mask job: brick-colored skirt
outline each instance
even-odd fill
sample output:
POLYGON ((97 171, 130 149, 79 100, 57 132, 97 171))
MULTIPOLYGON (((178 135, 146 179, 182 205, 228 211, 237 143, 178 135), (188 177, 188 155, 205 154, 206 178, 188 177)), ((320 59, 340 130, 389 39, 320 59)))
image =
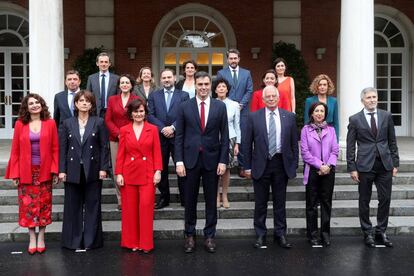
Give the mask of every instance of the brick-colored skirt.
POLYGON ((38 226, 45 226, 51 224, 52 200, 52 181, 40 182, 39 181, 40 166, 32 166, 32 184, 18 184, 19 218, 19 225, 23 227, 32 228, 38 226))

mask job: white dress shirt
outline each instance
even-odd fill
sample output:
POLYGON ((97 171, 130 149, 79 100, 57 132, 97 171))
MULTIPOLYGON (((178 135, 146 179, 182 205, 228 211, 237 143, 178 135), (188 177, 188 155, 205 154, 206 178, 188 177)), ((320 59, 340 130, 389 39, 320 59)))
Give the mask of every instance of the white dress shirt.
MULTIPOLYGON (((210 103, 210 97, 207 97, 204 101, 205 120, 205 122, 204 126, 206 127, 207 125, 207 121, 209 113, 210 103)), ((201 103, 202 101, 197 95, 196 98, 199 114, 199 118, 201 118, 201 103)))
POLYGON ((238 80, 239 78, 239 66, 235 67, 237 68, 232 68, 230 65, 229 68, 231 73, 232 79, 233 77, 234 71, 232 70, 236 70, 235 72, 238 80))
POLYGON ((228 119, 229 139, 236 137, 236 143, 240 144, 241 142, 240 120, 240 112, 239 103, 232 100, 228 98, 226 98, 222 101, 226 104, 227 115, 228 119))
MULTIPOLYGON (((276 128, 276 139, 277 153, 281 153, 281 124, 279 112, 277 107, 273 112, 275 113, 274 117, 276 128)), ((267 133, 269 133, 269 121, 271 110, 267 108, 265 108, 266 125, 267 129, 267 133)))
POLYGON ((79 87, 76 91, 74 91, 68 90, 67 100, 69 108, 70 110, 73 102, 73 106, 74 106, 73 99, 74 101, 74 96, 76 95, 73 95, 80 91, 79 87))
POLYGON ((364 114, 369 126, 371 127, 371 115, 368 113, 374 113, 374 116, 377 128, 378 130, 378 113, 376 108, 375 110, 371 112, 364 108, 364 114))

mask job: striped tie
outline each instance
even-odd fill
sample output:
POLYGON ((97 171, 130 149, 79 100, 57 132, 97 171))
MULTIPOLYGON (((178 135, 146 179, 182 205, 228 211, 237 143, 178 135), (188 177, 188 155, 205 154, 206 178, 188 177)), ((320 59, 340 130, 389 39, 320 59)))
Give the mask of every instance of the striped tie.
POLYGON ((275 113, 272 111, 271 113, 270 111, 269 124, 269 131, 268 135, 269 147, 269 159, 270 159, 275 155, 277 151, 276 138, 276 125, 274 115, 275 117, 275 113))

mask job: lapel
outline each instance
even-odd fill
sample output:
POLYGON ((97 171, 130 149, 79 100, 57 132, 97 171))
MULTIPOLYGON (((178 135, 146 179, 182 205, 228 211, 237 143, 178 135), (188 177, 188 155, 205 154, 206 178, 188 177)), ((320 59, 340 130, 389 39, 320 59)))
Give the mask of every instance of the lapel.
POLYGON ((312 137, 316 140, 320 142, 321 142, 322 138, 327 135, 328 131, 327 128, 323 128, 321 133, 321 137, 319 137, 318 133, 317 135, 317 131, 313 129, 313 128, 309 126, 309 130, 308 128, 311 137, 312 137))
POLYGON ((72 134, 76 139, 79 145, 82 145, 80 136, 79 127, 78 118, 76 117, 72 117, 70 121, 70 129, 72 130, 72 134))
POLYGON ((61 102, 62 101, 65 113, 70 114, 68 115, 72 116, 72 111, 71 113, 70 107, 68 103, 68 92, 69 94, 68 90, 65 90, 63 94, 62 92, 61 102))
POLYGON ((139 139, 137 139, 133 128, 133 123, 130 123, 128 126, 130 143, 131 143, 136 146, 133 146, 133 148, 137 150, 143 155, 144 155, 143 151, 140 149, 145 148, 142 146, 144 142, 149 136, 149 131, 151 131, 152 130, 148 127, 148 123, 144 121, 144 125, 140 135, 139 139))
MULTIPOLYGON (((87 123, 85 127, 85 131, 83 137, 82 145, 86 143, 85 142, 91 134, 93 130, 95 123, 95 119, 97 119, 93 116, 89 116, 87 123)), ((92 135, 96 135, 94 132, 92 135)))
MULTIPOLYGON (((216 105, 215 106, 215 101, 214 99, 210 97, 210 104, 209 113, 207 119, 207 124, 205 126, 205 131, 207 128, 211 124, 210 122, 212 119, 212 117, 215 111, 216 105)), ((200 128, 201 126, 201 121, 200 123, 200 128)))
POLYGON ((201 132, 202 132, 200 119, 200 115, 198 109, 196 97, 195 97, 191 99, 192 103, 190 103, 190 107, 192 112, 191 114, 198 114, 195 116, 190 116, 196 120, 196 123, 200 131, 201 132))
POLYGON ((108 97, 109 92, 111 88, 114 83, 114 75, 111 73, 109 73, 109 79, 108 86, 106 90, 107 90, 106 95, 108 97))
POLYGON ((171 99, 170 106, 169 110, 172 110, 172 108, 176 101, 180 98, 180 94, 179 90, 176 89, 175 88, 171 99))
MULTIPOLYGON (((369 125, 365 116, 364 111, 366 109, 362 109, 360 113, 359 111, 359 119, 361 122, 362 126, 368 130, 370 134, 371 137, 375 139, 377 137, 374 137, 374 136, 369 125)), ((377 133, 379 132, 379 128, 378 127, 378 131, 377 133)), ((379 124, 378 125, 379 127, 379 124)))
POLYGON ((163 87, 160 91, 159 89, 159 93, 158 95, 161 106, 164 108, 165 114, 167 114, 168 113, 167 108, 165 97, 165 94, 164 89, 163 87))
POLYGON ((267 121, 266 115, 266 111, 265 113, 266 108, 263 108, 258 111, 258 115, 257 115, 259 119, 258 125, 262 131, 263 135, 265 138, 265 142, 266 150, 268 150, 269 146, 268 134, 267 130, 266 119, 267 121))
POLYGON ((382 125, 384 122, 384 113, 380 111, 377 107, 377 118, 378 122, 377 123, 378 127, 377 136, 377 138, 380 133, 381 128, 382 130, 382 125))
POLYGON ((286 129, 290 129, 290 127, 287 127, 288 123, 286 119, 286 112, 288 112, 280 108, 278 108, 280 120, 281 130, 280 137, 281 149, 283 152, 283 148, 282 146, 284 141, 284 137, 285 131, 286 129))

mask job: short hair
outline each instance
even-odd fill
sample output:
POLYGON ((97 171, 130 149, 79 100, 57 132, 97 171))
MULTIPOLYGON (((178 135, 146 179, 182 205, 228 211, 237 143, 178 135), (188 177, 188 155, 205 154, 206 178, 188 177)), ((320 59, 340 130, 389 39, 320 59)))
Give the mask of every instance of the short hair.
POLYGON ((262 78, 262 83, 261 87, 263 88, 267 86, 266 85, 263 80, 266 76, 266 75, 270 73, 275 75, 275 87, 278 87, 278 80, 277 75, 274 69, 269 69, 267 70, 266 70, 264 74, 263 73, 261 80, 262 78))
POLYGON ((214 80, 212 86, 212 95, 215 99, 218 96, 216 92, 216 90, 219 84, 223 83, 225 84, 227 88, 227 92, 226 96, 228 96, 229 91, 231 90, 231 86, 227 80, 225 78, 219 77, 214 80))
POLYGON ((110 62, 111 62, 111 58, 109 54, 106 52, 102 52, 98 54, 96 58, 96 62, 100 61, 99 60, 99 57, 104 57, 104 56, 108 57, 109 61, 110 62))
POLYGON ((148 108, 145 102, 145 101, 140 98, 139 98, 132 100, 127 106, 127 111, 126 111, 128 119, 131 121, 133 121, 132 112, 136 111, 138 109, 142 106, 144 107, 145 112, 145 116, 144 120, 146 120, 148 113, 148 108))
MULTIPOLYGON (((85 99, 85 100, 91 103, 91 108, 89 111, 89 115, 96 115, 96 100, 95 95, 91 92, 87 90, 82 90, 78 92, 77 92, 74 97, 74 103, 78 102, 83 95, 85 99)), ((77 116, 78 116, 78 109, 75 103, 74 106, 74 115, 77 116)))
POLYGON ((161 76, 164 72, 169 71, 175 76, 175 70, 174 70, 171 68, 165 68, 161 70, 160 75, 161 76))
POLYGON ((153 78, 154 76, 152 71, 150 67, 146 66, 142 67, 139 71, 138 78, 136 80, 136 84, 142 84, 143 80, 142 79, 142 75, 144 70, 149 70, 151 74, 151 84, 154 85, 155 81, 154 83, 154 78, 153 78))
POLYGON ((240 57, 240 52, 239 50, 234 48, 230 48, 226 53, 226 55, 228 58, 231 53, 236 54, 237 54, 238 57, 240 57))
POLYGON ((312 115, 317 106, 321 106, 320 105, 324 106, 325 113, 324 117, 324 121, 325 121, 328 113, 328 107, 325 103, 321 102, 313 102, 310 107, 308 112, 309 122, 306 122, 309 124, 314 122, 312 115))
POLYGON ((188 60, 184 61, 184 62, 182 66, 184 79, 186 76, 185 69, 187 64, 192 64, 194 67, 196 72, 198 68, 198 64, 193 60, 188 60))
POLYGON ((332 81, 328 75, 324 74, 319 74, 321 75, 316 76, 309 87, 310 91, 314 94, 316 95, 319 93, 318 90, 319 82, 322 80, 326 80, 328 84, 328 87, 327 94, 330 95, 335 91, 335 87, 332 81))
POLYGON ((78 76, 79 80, 81 78, 80 73, 76 70, 72 70, 74 69, 66 71, 65 78, 65 80, 67 76, 70 75, 74 74, 78 76))
POLYGON ((28 102, 29 98, 33 98, 39 101, 40 105, 41 103, 42 110, 40 113, 40 119, 43 121, 51 118, 50 113, 48 109, 48 107, 45 101, 39 94, 33 93, 28 93, 23 99, 21 103, 18 115, 18 119, 22 121, 23 124, 27 124, 29 123, 31 119, 29 110, 28 106, 28 102))
POLYGON ((279 93, 278 89, 274 86, 268 86, 264 87, 264 88, 262 92, 262 99, 265 99, 265 92, 270 89, 274 88, 276 92, 277 97, 279 98, 279 93))
POLYGON ((377 89, 373 87, 367 87, 363 89, 360 94, 360 99, 363 100, 364 96, 369 92, 374 92, 378 95, 377 89))
POLYGON ((196 80, 200 78, 203 78, 208 77, 211 83, 211 77, 207 72, 203 71, 200 71, 196 73, 194 77, 195 79, 196 80))
POLYGON ((121 74, 118 79, 117 83, 117 87, 120 92, 120 86, 121 78, 124 77, 128 78, 131 84, 131 87, 129 92, 132 92, 135 85, 135 81, 133 77, 131 75, 127 74, 121 74))

